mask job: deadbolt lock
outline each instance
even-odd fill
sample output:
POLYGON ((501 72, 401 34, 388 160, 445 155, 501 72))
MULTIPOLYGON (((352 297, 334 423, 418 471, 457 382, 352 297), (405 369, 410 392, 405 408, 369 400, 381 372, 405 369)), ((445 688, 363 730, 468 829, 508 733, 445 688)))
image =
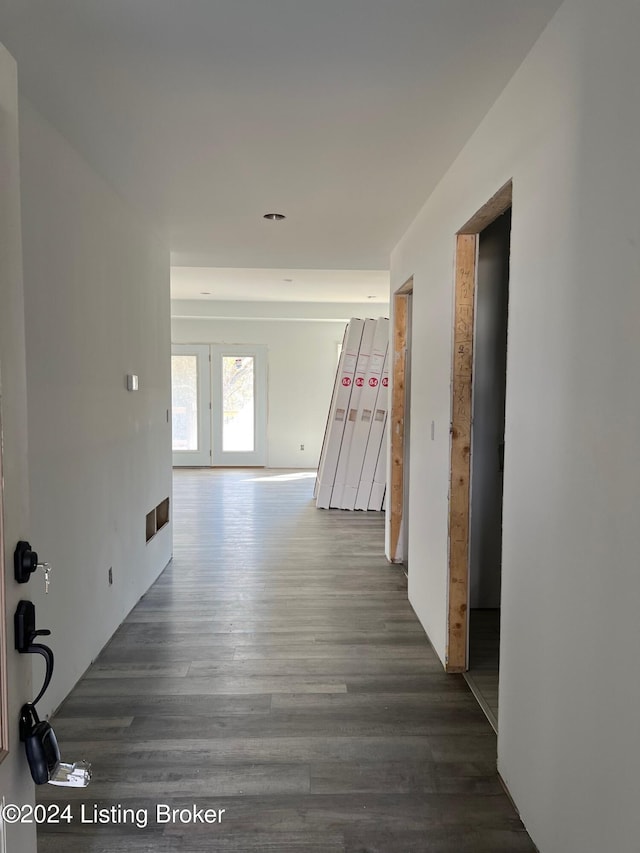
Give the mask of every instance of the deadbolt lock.
POLYGON ((29 581, 33 572, 42 567, 45 577, 45 593, 49 591, 51 568, 51 564, 44 562, 39 562, 37 552, 33 551, 29 542, 25 541, 19 541, 14 552, 14 575, 17 582, 23 584, 29 581))

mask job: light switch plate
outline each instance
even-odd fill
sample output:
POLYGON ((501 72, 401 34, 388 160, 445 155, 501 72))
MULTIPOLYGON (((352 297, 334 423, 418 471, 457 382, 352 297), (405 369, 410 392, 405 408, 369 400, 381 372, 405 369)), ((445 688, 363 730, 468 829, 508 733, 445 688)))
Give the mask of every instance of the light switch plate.
POLYGON ((139 387, 138 375, 132 374, 127 374, 127 391, 137 391, 139 387))

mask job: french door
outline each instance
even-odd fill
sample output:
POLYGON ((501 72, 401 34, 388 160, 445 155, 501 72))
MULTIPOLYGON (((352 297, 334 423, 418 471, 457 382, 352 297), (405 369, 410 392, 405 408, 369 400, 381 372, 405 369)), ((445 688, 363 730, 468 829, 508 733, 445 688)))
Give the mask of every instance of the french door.
POLYGON ((212 345, 212 352, 212 464, 218 466, 265 466, 266 446, 266 369, 265 348, 258 346, 226 345, 212 345))
POLYGON ((174 466, 211 466, 210 388, 210 358, 208 345, 172 345, 172 441, 174 466))
POLYGON ((172 354, 173 462, 174 466, 264 466, 266 462, 266 348, 262 346, 228 345, 173 345, 172 354))

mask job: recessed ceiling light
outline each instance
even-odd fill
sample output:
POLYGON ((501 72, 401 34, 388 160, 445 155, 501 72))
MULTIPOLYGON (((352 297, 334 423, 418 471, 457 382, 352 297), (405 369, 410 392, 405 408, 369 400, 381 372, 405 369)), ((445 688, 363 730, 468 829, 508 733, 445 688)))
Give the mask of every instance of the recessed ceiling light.
POLYGON ((263 218, 273 221, 282 221, 287 217, 283 214, 279 213, 268 213, 264 214, 263 218))
POLYGON ((282 280, 286 283, 293 283, 294 280, 291 278, 286 278, 282 280))
POLYGON ((366 298, 368 299, 373 299, 377 298, 373 295, 371 295, 366 298))
POLYGON ((211 292, 204 291, 200 293, 202 294, 200 295, 211 295, 211 292))

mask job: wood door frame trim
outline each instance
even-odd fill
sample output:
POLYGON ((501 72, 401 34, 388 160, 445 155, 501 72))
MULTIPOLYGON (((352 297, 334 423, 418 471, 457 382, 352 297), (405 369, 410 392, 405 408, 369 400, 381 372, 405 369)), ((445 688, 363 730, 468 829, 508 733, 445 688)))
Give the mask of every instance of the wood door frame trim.
POLYGON ((457 235, 477 235, 507 210, 512 204, 512 191, 513 187, 512 180, 509 180, 458 230, 457 235))
POLYGON ((456 234, 456 244, 451 397, 450 489, 449 494, 447 638, 445 664, 446 672, 463 672, 468 668, 467 651, 468 641, 470 500, 473 374, 473 361, 475 326, 474 320, 479 233, 506 211, 512 205, 512 181, 509 181, 476 212, 456 234))
POLYGON ((413 277, 411 277, 393 294, 393 353, 390 445, 391 462, 390 483, 390 525, 389 558, 392 563, 402 562, 397 553, 404 509, 404 493, 405 413, 407 322, 407 312, 408 298, 413 292, 413 277))

